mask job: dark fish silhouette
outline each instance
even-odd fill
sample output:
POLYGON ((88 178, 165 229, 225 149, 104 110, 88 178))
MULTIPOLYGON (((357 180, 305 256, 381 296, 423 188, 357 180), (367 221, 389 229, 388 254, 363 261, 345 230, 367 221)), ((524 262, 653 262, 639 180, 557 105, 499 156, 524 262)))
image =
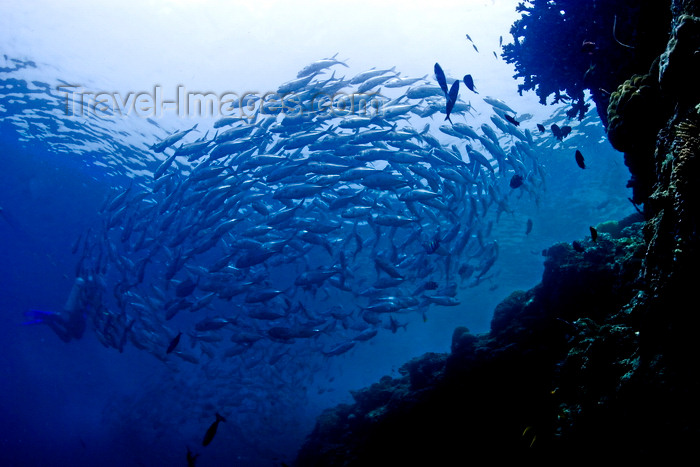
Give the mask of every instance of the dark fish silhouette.
POLYGON ((444 72, 438 63, 435 63, 434 68, 435 75, 437 80, 440 87, 447 96, 448 93, 448 88, 446 78, 444 72))
POLYGON ((471 42, 473 43, 473 41, 469 35, 470 34, 466 34, 466 38, 471 42))
POLYGON ((573 241, 572 244, 572 246, 575 251, 580 253, 585 251, 585 249, 581 244, 581 243, 577 241, 573 241))
POLYGON ((478 94, 478 92, 476 91, 472 76, 470 74, 466 74, 463 79, 463 81, 469 90, 470 90, 476 94, 478 94))
POLYGON ((570 126, 566 125, 564 126, 562 126, 561 129, 562 138, 564 138, 568 136, 571 133, 572 129, 570 126))
POLYGON ((597 240, 598 235, 597 230, 593 227, 591 226, 589 227, 591 235, 591 240, 594 242, 598 241, 597 240))
POLYGON ((182 332, 179 332, 177 336, 171 340, 171 341, 166 351, 166 354, 168 354, 174 351, 174 350, 177 346, 178 345, 181 338, 182 332))
POLYGON ((558 125, 554 124, 552 124, 550 128, 555 138, 561 141, 563 140, 562 130, 561 129, 558 125))
POLYGON ((515 126, 519 126, 520 124, 520 122, 519 122, 512 117, 506 114, 504 114, 504 118, 509 122, 515 126))
POLYGON ((212 424, 207 430, 203 439, 202 446, 206 446, 211 443, 217 431, 219 422, 227 420, 217 412, 216 415, 216 420, 212 424))
POLYGON ((533 227, 533 223, 532 219, 528 219, 527 222, 526 231, 526 235, 530 235, 528 234, 531 233, 533 227))
POLYGON ((474 44, 472 44, 474 49, 478 54, 479 52, 479 51, 476 45, 474 44))
POLYGON ((196 460, 199 455, 200 454, 192 454, 188 446, 187 451, 187 463, 188 467, 195 467, 196 463, 196 460))
POLYGON ((585 169, 586 168, 583 155, 581 153, 579 150, 576 150, 575 155, 575 159, 578 165, 581 169, 585 169))
POLYGON ((509 183, 509 184, 512 189, 515 189, 523 185, 524 181, 524 179, 521 175, 517 174, 515 174, 511 179, 509 183))
POLYGON ((544 133, 546 131, 545 127, 541 124, 539 124, 538 122, 537 127, 540 132, 540 133, 544 133))
POLYGON ((454 81, 450 89, 447 97, 446 114, 445 120, 449 120, 451 124, 450 114, 456 102, 458 96, 459 86, 459 81, 454 81))

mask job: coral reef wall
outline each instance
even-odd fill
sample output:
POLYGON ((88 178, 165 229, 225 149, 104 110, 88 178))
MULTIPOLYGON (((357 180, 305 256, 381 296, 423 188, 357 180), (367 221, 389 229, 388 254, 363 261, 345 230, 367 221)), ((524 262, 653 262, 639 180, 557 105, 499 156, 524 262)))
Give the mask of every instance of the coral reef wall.
POLYGON ((536 89, 541 98, 569 96, 575 104, 586 85, 579 77, 587 71, 580 57, 580 41, 592 38, 592 31, 598 31, 594 62, 596 87, 611 91, 593 93, 613 146, 625 153, 636 203, 643 206, 643 215, 597 226, 598 238, 549 247, 541 284, 531 290, 515 292, 496 308, 489 335, 473 336, 465 327, 454 330, 451 354, 429 354, 403 365, 401 378, 388 378, 353 394, 356 403, 326 410, 296 459, 299 466, 354 465, 481 465, 485 462, 536 460, 548 463, 663 461, 665 466, 694 454, 700 434, 700 338, 700 314, 697 310, 698 246, 700 127, 700 88, 696 74, 700 64, 700 7, 695 0, 650 2, 601 1, 577 2, 555 1, 522 3, 523 22, 514 24, 515 44, 506 52, 525 81, 523 89, 536 89), (561 53, 573 56, 574 70, 566 68, 567 58, 557 56, 533 69, 528 63, 538 60, 526 46, 554 11, 585 15, 574 6, 586 3, 589 22, 576 21, 574 29, 595 23, 597 27, 573 36, 561 53))
POLYGON ((573 106, 568 116, 582 118, 587 109, 582 91, 590 91, 604 125, 609 97, 616 87, 633 74, 646 73, 654 60, 662 52, 668 37, 671 14, 670 0, 659 0, 643 2, 632 0, 528 0, 520 3, 517 9, 523 15, 511 28, 513 43, 504 45, 503 59, 515 65, 516 77, 524 80, 518 91, 534 90, 543 104, 571 100, 573 106))

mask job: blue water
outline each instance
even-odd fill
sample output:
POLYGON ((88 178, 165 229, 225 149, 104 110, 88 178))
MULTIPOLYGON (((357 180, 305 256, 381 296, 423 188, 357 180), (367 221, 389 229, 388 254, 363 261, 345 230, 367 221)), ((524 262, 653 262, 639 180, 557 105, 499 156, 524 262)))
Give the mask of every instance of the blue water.
MULTIPOLYGON (((1 73, 4 84, 0 117, 0 279, 0 335, 3 378, 0 384, 0 464, 16 466, 64 465, 68 466, 185 465, 187 448, 200 454, 196 465, 278 465, 290 461, 322 409, 351 399, 349 391, 372 383, 385 374, 396 375, 400 364, 427 351, 449 352, 451 333, 455 326, 466 325, 475 333, 487 332, 493 307, 513 290, 535 286, 542 272, 542 249, 557 241, 569 241, 587 236, 589 226, 633 213, 625 185, 628 175, 620 155, 610 148, 593 109, 583 122, 568 122, 575 130, 563 143, 537 134, 539 162, 545 169, 544 183, 531 195, 509 196, 510 212, 494 218, 489 238, 497 242, 501 252, 486 280, 470 288, 468 281, 459 290, 457 307, 431 307, 426 319, 419 312, 399 315, 408 325, 394 333, 382 328, 373 340, 358 343, 350 352, 328 358, 310 357, 308 351, 291 346, 280 368, 259 363, 266 343, 230 362, 200 354, 198 365, 169 357, 165 363, 127 342, 122 352, 104 346, 90 324, 84 338, 64 344, 47 326, 23 326, 23 313, 31 309, 57 310, 65 303, 74 280, 80 254, 71 253, 76 240, 100 231, 104 218, 99 212, 105 200, 126 189, 135 180, 147 186, 162 157, 153 155, 145 148, 176 129, 189 128, 193 122, 165 125, 167 132, 142 119, 75 120, 61 113, 54 72, 40 65, 1 73), (201 441, 217 410, 226 416, 210 446, 201 447, 201 441), (586 156, 587 170, 578 169, 572 153, 576 147, 586 156), (43 77, 47 87, 30 83, 25 71, 35 79, 43 77), (527 219, 533 220, 532 233, 525 235, 527 219)), ((534 122, 563 122, 562 109, 530 109, 508 101, 520 114, 531 112, 539 116, 521 124, 535 133, 534 122)), ((479 115, 463 119, 478 128, 492 113, 482 102, 479 115)), ((322 309, 320 295, 308 299, 322 309)), ((212 126, 206 120, 198 139, 212 126)), ((349 78, 361 70, 342 70, 349 78)), ((392 63, 376 63, 377 68, 389 68, 392 63)), ((433 63, 427 63, 424 74, 431 73, 433 63)), ((295 77, 283 76, 279 84, 295 77)), ((431 126, 438 128, 440 117, 431 126)))

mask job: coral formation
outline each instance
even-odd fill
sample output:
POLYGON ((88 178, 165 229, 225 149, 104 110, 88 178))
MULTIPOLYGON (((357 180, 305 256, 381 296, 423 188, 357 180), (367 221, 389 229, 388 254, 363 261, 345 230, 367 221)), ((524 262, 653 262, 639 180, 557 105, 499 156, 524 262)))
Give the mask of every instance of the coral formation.
POLYGON ((681 15, 677 20, 666 49, 654 63, 648 73, 643 75, 634 75, 619 86, 610 96, 607 112, 607 131, 609 140, 614 148, 625 153, 624 158, 632 176, 628 186, 633 188, 633 201, 637 204, 643 204, 651 194, 658 172, 654 166, 654 153, 658 133, 673 111, 665 102, 676 102, 680 99, 689 102, 697 102, 700 97, 700 89, 697 85, 696 70, 700 68, 700 18, 688 15, 681 15))
MULTIPOLYGON (((548 249, 542 283, 530 291, 516 291, 495 309, 490 334, 475 336, 462 326, 454 330, 451 354, 429 354, 410 361, 401 368, 402 378, 384 377, 379 383, 352 393, 356 403, 326 410, 299 455, 297 465, 400 465, 404 462, 424 462, 428 465, 452 465, 456 462, 491 458, 496 451, 502 459, 542 458, 574 448, 583 449, 594 438, 599 444, 598 454, 611 443, 596 439, 612 432, 585 428, 605 407, 626 412, 629 408, 615 406, 614 397, 632 380, 639 365, 639 326, 620 308, 637 294, 634 284, 641 267, 644 250, 641 215, 619 222, 616 236, 602 232, 596 242, 582 240, 583 252, 577 252, 568 244, 558 244, 548 249)), ((646 428, 630 426, 614 426, 632 433, 646 428)))
POLYGON ((655 177, 653 158, 657 135, 663 123, 665 113, 660 110, 663 106, 657 78, 658 72, 656 60, 649 73, 644 75, 634 75, 618 87, 616 91, 611 94, 607 111, 608 124, 607 129, 608 139, 614 148, 625 153, 624 160, 632 176, 628 184, 633 190, 633 201, 637 204, 642 204, 650 194, 655 177))
POLYGON ((518 9, 523 15, 511 28, 514 43, 503 45, 503 56, 506 61, 514 64, 516 71, 515 77, 524 79, 518 91, 534 90, 543 104, 553 95, 553 103, 571 99, 572 107, 567 116, 582 118, 586 110, 583 91, 588 88, 605 125, 609 94, 632 74, 645 72, 662 51, 668 36, 667 24, 670 20, 670 0, 650 2, 634 2, 626 0, 583 2, 576 0, 528 0, 520 3, 518 9))
POLYGON ((698 101, 700 90, 697 84, 697 71, 700 67, 700 18, 689 15, 681 15, 677 20, 673 30, 672 36, 668 43, 667 47, 660 59, 658 79, 662 90, 666 95, 678 97, 679 92, 686 95, 682 98, 692 101, 698 101))

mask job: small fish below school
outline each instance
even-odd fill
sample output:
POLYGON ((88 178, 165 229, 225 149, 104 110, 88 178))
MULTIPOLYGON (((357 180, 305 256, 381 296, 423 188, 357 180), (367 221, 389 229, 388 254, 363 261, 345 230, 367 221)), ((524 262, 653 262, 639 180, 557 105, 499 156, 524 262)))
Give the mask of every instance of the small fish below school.
POLYGON ((591 240, 596 243, 598 236, 597 230, 594 227, 590 226, 589 228, 591 235, 591 240))
POLYGON ((517 174, 516 174, 514 175, 513 175, 509 183, 510 187, 514 189, 518 188, 523 185, 524 181, 524 179, 521 175, 517 174))
POLYGON ((218 427, 219 422, 227 420, 217 412, 216 415, 216 419, 210 426, 207 430, 203 439, 202 446, 206 446, 210 444, 216 434, 218 427))
POLYGON ((577 164, 581 169, 585 169, 586 167, 583 155, 582 154, 579 150, 576 150, 575 155, 575 159, 577 164))
POLYGON ((478 94, 478 93, 475 88, 474 82, 472 77, 470 74, 466 74, 463 78, 463 81, 469 90, 470 90, 476 94, 478 94))

